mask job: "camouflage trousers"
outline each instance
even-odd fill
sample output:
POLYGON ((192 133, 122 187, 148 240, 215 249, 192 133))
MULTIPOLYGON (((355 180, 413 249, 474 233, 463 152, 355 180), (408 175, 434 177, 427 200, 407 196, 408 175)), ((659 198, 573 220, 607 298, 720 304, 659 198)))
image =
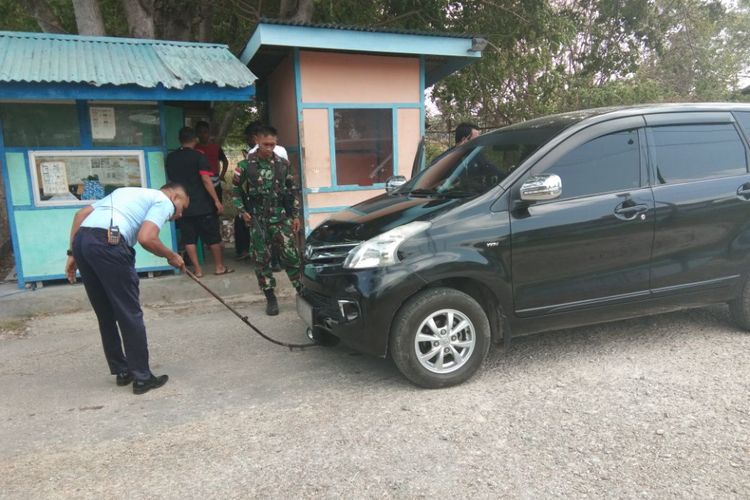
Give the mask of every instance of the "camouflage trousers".
POLYGON ((250 226, 250 257, 254 265, 259 287, 264 291, 275 289, 276 281, 273 275, 271 260, 272 249, 276 250, 281 262, 293 286, 298 290, 301 286, 300 278, 301 270, 301 260, 292 229, 291 220, 287 219, 279 222, 260 224, 266 228, 264 235, 262 230, 255 226, 250 226))

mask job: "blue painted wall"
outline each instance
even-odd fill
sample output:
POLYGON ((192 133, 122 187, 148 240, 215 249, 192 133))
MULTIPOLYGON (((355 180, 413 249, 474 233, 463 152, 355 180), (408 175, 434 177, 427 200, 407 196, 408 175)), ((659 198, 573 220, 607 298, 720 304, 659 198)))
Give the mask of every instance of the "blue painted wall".
MULTIPOLYGON (((118 149, 144 152, 146 187, 158 188, 166 182, 164 165, 165 153, 164 146, 143 148, 125 147, 94 147, 89 124, 88 106, 86 101, 77 101, 81 134, 81 146, 76 148, 62 147, 6 148, 2 139, 2 123, 0 123, 0 157, 6 194, 6 206, 13 245, 19 288, 23 288, 27 282, 61 279, 65 278, 63 271, 66 258, 65 252, 69 244, 69 231, 75 211, 88 204, 61 206, 35 206, 31 179, 32 171, 29 164, 28 153, 31 148, 36 151, 51 150, 82 151, 118 149)), ((136 245, 136 267, 138 271, 171 270, 165 259, 157 257, 136 245)), ((175 225, 171 223, 162 228, 159 236, 167 246, 176 249, 175 225)), ((166 144, 165 127, 162 127, 162 144, 166 144)))

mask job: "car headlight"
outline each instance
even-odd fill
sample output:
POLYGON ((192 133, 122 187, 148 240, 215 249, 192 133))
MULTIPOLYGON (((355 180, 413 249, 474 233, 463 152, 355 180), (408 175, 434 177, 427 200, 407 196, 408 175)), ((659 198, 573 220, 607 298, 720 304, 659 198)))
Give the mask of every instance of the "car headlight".
POLYGON ((400 245, 407 239, 430 228, 431 222, 415 221, 390 230, 360 244, 350 251, 344 263, 343 267, 347 269, 359 269, 389 266, 398 263, 397 252, 400 245))

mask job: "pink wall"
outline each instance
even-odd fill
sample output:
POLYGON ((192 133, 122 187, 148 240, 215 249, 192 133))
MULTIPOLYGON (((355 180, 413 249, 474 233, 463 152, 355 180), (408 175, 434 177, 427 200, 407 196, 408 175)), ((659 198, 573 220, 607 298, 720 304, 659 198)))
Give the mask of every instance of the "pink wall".
POLYGON ((331 185, 331 164, 328 128, 328 111, 324 109, 304 109, 303 113, 302 136, 306 188, 319 187, 326 187, 331 185))
POLYGON ((272 126, 276 127, 279 133, 279 143, 284 146, 296 146, 298 141, 297 112, 295 94, 295 83, 293 71, 292 58, 287 56, 268 78, 268 102, 270 113, 269 119, 272 126))
POLYGON ((327 219, 331 214, 317 213, 319 214, 311 214, 307 219, 306 223, 308 228, 313 229, 319 225, 327 219))
MULTIPOLYGON (((300 51, 301 100, 305 105, 342 103, 385 104, 390 108, 390 104, 401 103, 419 105, 421 92, 419 59, 414 57, 395 57, 326 52, 300 51)), ((305 187, 309 189, 332 187, 330 140, 329 107, 305 107, 302 112, 303 119, 300 133, 304 167, 305 187)), ((421 117, 419 107, 398 109, 395 118, 398 135, 397 164, 394 169, 400 175, 410 176, 414 157, 420 136, 421 117)), ((383 189, 370 189, 322 193, 308 192, 305 196, 306 207, 321 209, 353 205, 383 193, 383 189)), ((307 229, 313 229, 334 212, 310 214, 305 222, 307 229)), ((289 81, 293 84, 294 80, 290 74, 289 81)), ((293 90, 287 95, 294 96, 293 90)))
POLYGON ((420 138, 420 109, 398 109, 398 168, 396 171, 399 175, 403 175, 410 179, 414 159, 420 138))
POLYGON ((302 98, 302 102, 324 102, 328 103, 343 102, 391 103, 404 102, 420 102, 419 60, 417 58, 380 56, 359 54, 301 51, 300 55, 302 98))

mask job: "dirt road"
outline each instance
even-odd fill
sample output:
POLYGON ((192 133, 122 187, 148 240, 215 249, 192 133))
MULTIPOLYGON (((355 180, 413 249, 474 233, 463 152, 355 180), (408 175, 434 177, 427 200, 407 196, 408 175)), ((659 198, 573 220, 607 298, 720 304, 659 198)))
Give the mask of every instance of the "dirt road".
MULTIPOLYGON (((171 375, 167 386, 140 397, 116 385, 105 369, 93 313, 75 313, 33 320, 23 334, 0 335, 0 422, 0 498, 83 497, 245 498, 249 496, 277 497, 432 497, 436 496, 541 498, 558 496, 639 498, 690 497, 748 498, 750 494, 750 335, 731 327, 726 309, 718 307, 541 335, 515 341, 509 351, 493 349, 480 375, 463 386, 439 391, 419 390, 402 378, 390 361, 356 355, 344 347, 292 353, 265 342, 212 301, 146 309, 153 371, 171 375)), ((282 316, 271 320, 262 315, 262 303, 243 307, 273 334, 289 340, 302 340, 302 327, 290 302, 282 302, 282 316)))

